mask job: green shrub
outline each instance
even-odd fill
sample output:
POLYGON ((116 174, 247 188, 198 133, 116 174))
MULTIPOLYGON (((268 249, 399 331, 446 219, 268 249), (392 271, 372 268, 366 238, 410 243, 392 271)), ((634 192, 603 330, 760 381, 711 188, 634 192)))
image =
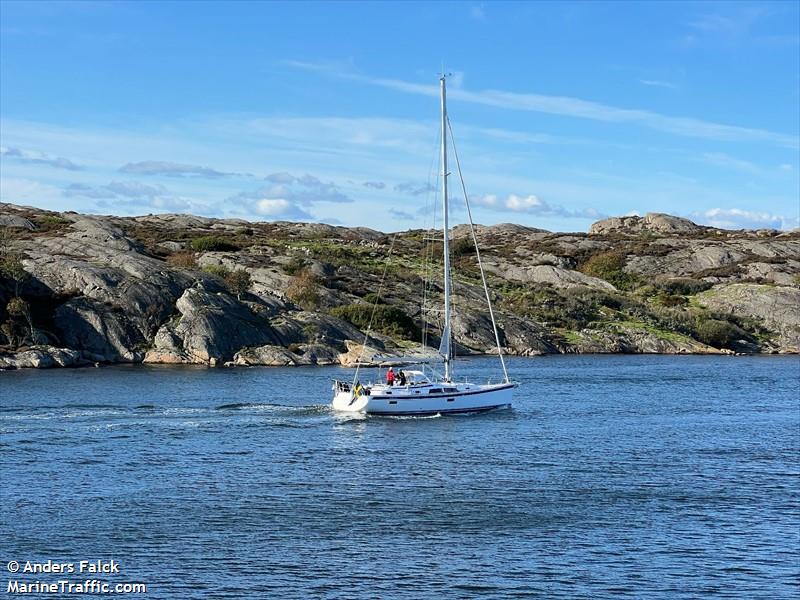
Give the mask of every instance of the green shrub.
POLYGON ((684 296, 679 295, 663 294, 657 297, 657 299, 662 306, 669 307, 685 306, 688 302, 684 296))
POLYGON ((220 278, 224 280, 230 275, 230 270, 222 265, 206 265, 202 267, 202 271, 209 274, 220 278))
POLYGON ((623 270, 626 262, 626 256, 623 252, 617 251, 608 251, 589 256, 587 260, 580 265, 579 270, 587 275, 603 279, 607 281, 619 289, 624 290, 628 290, 632 289, 638 285, 639 281, 637 277, 628 273, 623 270))
POLYGON ((32 219, 40 231, 53 231, 61 229, 72 223, 71 221, 60 216, 56 215, 44 215, 40 216, 36 216, 32 219))
POLYGON ((738 340, 751 340, 751 336, 746 332, 736 325, 727 321, 698 317, 695 327, 695 338, 708 345, 718 348, 733 348, 738 340))
POLYGON ((398 307, 387 305, 377 305, 373 306, 366 304, 360 303, 336 307, 331 310, 332 315, 347 321, 363 330, 368 327, 374 310, 375 312, 371 330, 387 335, 404 339, 419 339, 421 335, 420 329, 408 315, 398 307))
POLYGON ((196 238, 192 240, 190 245, 193 250, 198 252, 213 251, 234 251, 239 250, 240 247, 223 238, 213 235, 209 235, 196 238))
POLYGON ((371 305, 376 304, 386 304, 383 298, 379 297, 378 293, 370 292, 363 296, 363 301, 371 305))
POLYGON ((285 264, 281 267, 284 272, 289 275, 295 275, 306 267, 308 263, 308 261, 300 257, 293 257, 289 262, 285 264))
POLYGON ((723 278, 739 276, 743 273, 743 267, 739 264, 731 264, 718 267, 709 268, 696 273, 695 272, 695 277, 699 278, 712 277, 723 278))
POLYGON ((705 281, 689 278, 672 278, 658 282, 658 287, 668 294, 675 295, 693 295, 711 288, 713 284, 705 281))
POLYGON ((475 247, 473 241, 470 237, 461 237, 453 240, 450 245, 451 256, 454 258, 459 258, 463 256, 470 256, 475 254, 475 247))

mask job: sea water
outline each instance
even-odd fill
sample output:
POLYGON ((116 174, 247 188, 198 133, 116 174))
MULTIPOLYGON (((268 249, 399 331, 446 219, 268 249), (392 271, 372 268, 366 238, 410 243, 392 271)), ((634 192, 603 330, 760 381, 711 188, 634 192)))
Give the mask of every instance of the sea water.
MULTIPOLYGON (((510 374, 519 384, 512 409, 477 415, 430 418, 374 418, 329 411, 331 378, 352 378, 353 371, 333 367, 222 369, 140 366, 0 373, 0 584, 62 581, 143 582, 149 598, 578 598, 587 597, 676 598, 791 598, 800 593, 800 361, 797 357, 555 356, 508 360, 510 374), (98 561, 116 561, 120 573, 95 575, 9 572, 14 565, 98 561)), ((499 377, 496 358, 459 362, 457 374, 472 374, 477 382, 499 377)), ((361 379, 380 378, 380 372, 366 371, 361 379)))

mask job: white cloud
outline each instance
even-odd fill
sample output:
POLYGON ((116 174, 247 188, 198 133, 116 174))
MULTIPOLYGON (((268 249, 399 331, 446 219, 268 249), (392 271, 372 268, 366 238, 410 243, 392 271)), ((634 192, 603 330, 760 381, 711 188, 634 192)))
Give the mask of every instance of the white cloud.
POLYGON ((698 223, 704 224, 723 229, 756 229, 767 228, 785 230, 790 230, 798 227, 798 217, 787 217, 766 212, 751 211, 735 208, 726 209, 720 208, 715 208, 702 212, 691 213, 690 217, 698 223))
POLYGON ((308 221, 319 220, 308 209, 322 203, 350 203, 354 201, 332 182, 325 182, 315 176, 308 174, 298 176, 288 172, 275 172, 263 178, 271 184, 255 190, 241 192, 229 198, 226 203, 234 212, 245 216, 256 215, 273 219, 292 219, 308 221))
POLYGON ((269 199, 271 198, 265 198, 260 200, 256 201, 255 206, 256 214, 272 218, 311 220, 315 219, 310 214, 285 199, 281 198, 269 199))
POLYGON ((570 218, 593 219, 601 218, 607 215, 591 208, 573 210, 555 205, 551 205, 534 195, 521 196, 516 194, 510 194, 504 199, 500 199, 496 194, 487 194, 482 196, 476 196, 469 198, 472 204, 489 208, 499 211, 521 213, 543 216, 570 218))
POLYGON ((505 200, 505 207, 511 211, 522 212, 542 210, 543 204, 536 196, 532 195, 522 197, 512 194, 505 200))

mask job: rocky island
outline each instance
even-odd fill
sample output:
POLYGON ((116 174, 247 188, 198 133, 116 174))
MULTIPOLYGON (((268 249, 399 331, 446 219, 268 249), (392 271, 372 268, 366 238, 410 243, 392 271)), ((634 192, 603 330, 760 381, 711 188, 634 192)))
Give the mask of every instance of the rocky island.
MULTIPOLYGON (((99 216, 0 204, 0 368, 73 366, 116 363, 149 363, 223 365, 263 365, 354 364, 374 310, 373 326, 364 360, 375 354, 401 354, 426 332, 430 346, 438 344, 438 316, 420 305, 424 294, 434 303, 443 291, 425 273, 439 268, 433 232, 415 229, 396 234, 310 223, 262 222, 168 214, 133 217, 99 216), (376 293, 385 271, 384 294, 376 293)), ((800 351, 800 231, 720 230, 662 213, 605 219, 594 224, 588 233, 557 233, 511 224, 477 227, 477 235, 496 309, 502 345, 512 355, 559 353, 793 353, 800 351)), ((483 297, 475 251, 468 229, 462 226, 453 231, 454 291, 454 338, 458 355, 492 353, 494 340, 483 297)))

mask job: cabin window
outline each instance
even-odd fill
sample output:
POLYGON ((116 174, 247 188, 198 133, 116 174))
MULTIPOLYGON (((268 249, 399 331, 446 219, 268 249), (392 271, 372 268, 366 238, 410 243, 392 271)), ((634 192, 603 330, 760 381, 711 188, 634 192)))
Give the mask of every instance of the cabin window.
POLYGON ((428 391, 429 395, 430 394, 442 393, 442 389, 438 388, 433 388, 428 391))

